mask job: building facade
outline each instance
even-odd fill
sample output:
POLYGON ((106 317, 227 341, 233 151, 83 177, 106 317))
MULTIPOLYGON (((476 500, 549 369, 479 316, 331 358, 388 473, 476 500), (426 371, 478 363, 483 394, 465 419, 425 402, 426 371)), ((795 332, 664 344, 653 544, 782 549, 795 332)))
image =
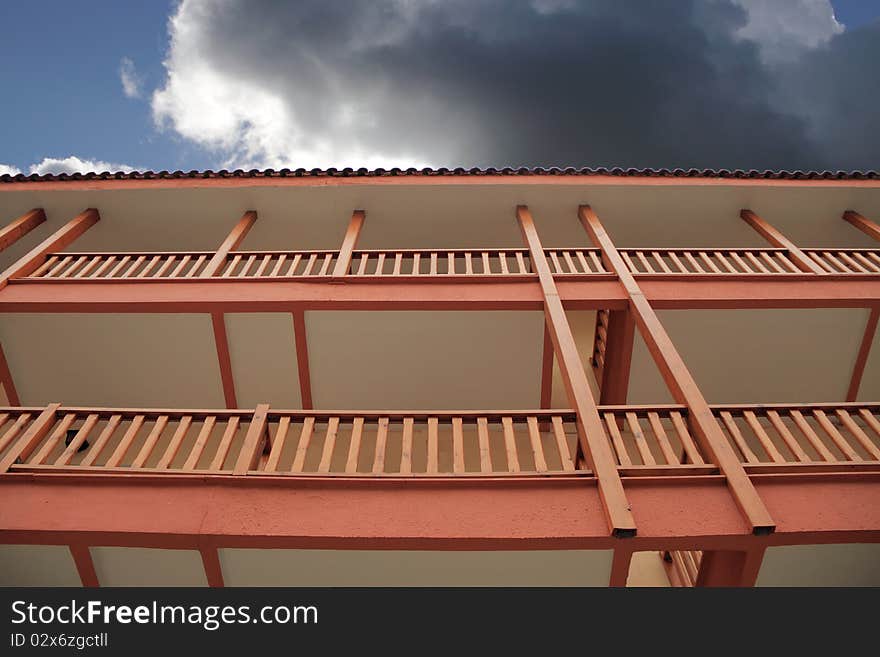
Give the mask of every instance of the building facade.
POLYGON ((533 170, 330 171, 145 173, 0 177, 0 383, 0 578, 3 584, 124 585, 880 585, 880 247, 880 175, 774 172, 533 170))

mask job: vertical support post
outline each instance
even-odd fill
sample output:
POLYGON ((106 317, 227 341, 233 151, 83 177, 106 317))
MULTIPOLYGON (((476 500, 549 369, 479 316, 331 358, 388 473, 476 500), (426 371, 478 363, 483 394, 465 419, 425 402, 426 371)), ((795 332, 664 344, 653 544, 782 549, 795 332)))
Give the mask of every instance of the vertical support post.
POLYGON ((311 410, 313 406, 312 394, 310 382, 310 372, 306 328, 303 310, 297 310, 292 313, 294 329, 295 346, 296 352, 298 373, 301 396, 301 402, 303 410, 311 410))
POLYGON ((332 277, 337 279, 347 275, 350 267, 354 249, 355 249, 365 218, 365 211, 361 210, 355 210, 352 215, 341 246, 332 277))
POLYGON ((625 404, 627 400, 635 330, 635 323, 630 312, 625 310, 612 310, 609 314, 602 380, 598 382, 600 386, 600 405, 614 405, 625 404))
POLYGON ((632 550, 625 547, 615 547, 613 554, 609 586, 614 587, 626 587, 633 554, 632 550))
POLYGON ((9 404, 13 406, 20 406, 21 404, 7 360, 1 344, 0 345, 0 383, 3 387, 9 404))
POLYGON ((216 588, 221 588, 225 586, 222 573, 222 568, 220 564, 218 552, 215 547, 204 546, 199 548, 207 580, 209 587, 216 588))
POLYGON ((77 215, 49 237, 12 265, 0 275, 0 289, 4 288, 9 280, 27 276, 44 263, 49 253, 61 250, 67 247, 89 228, 99 221, 100 217, 96 209, 90 208, 77 215))
POLYGON ((516 215, 535 270, 538 275, 544 299, 545 321, 559 365, 569 402, 575 410, 578 437, 585 459, 596 477, 599 493, 612 535, 620 537, 630 537, 636 535, 636 527, 611 448, 590 387, 548 263, 530 212, 526 206, 517 206, 516 215))
POLYGON ((268 424, 267 419, 269 404, 260 404, 256 408, 236 462, 233 473, 235 475, 245 475, 255 464, 263 448, 267 435, 268 424))
POLYGON ((8 450, 0 461, 0 474, 8 472, 10 468, 19 458, 27 458, 33 450, 51 429, 55 423, 59 403, 52 403, 34 420, 28 428, 8 450))
POLYGON ((13 244, 37 226, 45 222, 46 218, 45 211, 41 208, 35 208, 14 220, 0 230, 0 251, 4 250, 13 244))
POLYGON ((873 307, 870 312, 861 344, 854 366, 850 384, 847 392, 846 401, 851 402, 857 400, 860 385, 870 352, 875 336, 880 318, 880 307, 873 307))
POLYGON ((257 211, 246 211, 221 244, 208 264, 199 276, 201 278, 209 278, 218 274, 226 263, 229 252, 237 248, 242 242, 257 219, 257 211))
POLYGON ((88 545, 77 544, 68 546, 75 564, 83 587, 92 588, 96 588, 100 586, 88 545))
POLYGON ((688 407, 689 423, 700 446, 726 478, 728 486, 738 506, 756 534, 769 534, 775 530, 775 524, 738 458, 724 435, 709 406, 655 312, 645 297, 595 213, 588 205, 579 207, 579 218, 594 244, 600 248, 607 268, 617 275, 629 297, 630 309, 637 327, 675 400, 688 407))
POLYGON ((741 218, 752 227, 773 246, 786 249, 789 257, 799 269, 806 272, 824 275, 826 272, 783 234, 765 220, 749 209, 743 209, 740 213, 741 218))
POLYGON ((761 547, 746 551, 718 550, 708 550, 703 552, 695 587, 749 587, 754 586, 762 563, 765 547, 761 547))
POLYGON ((230 356, 227 333, 225 325, 225 315, 222 313, 211 313, 214 337, 218 357, 220 372, 226 407, 231 409, 237 407, 237 402, 230 356))
POLYGON ((854 210, 848 210, 843 213, 842 218, 859 230, 876 240, 880 241, 880 225, 870 220, 854 210))
POLYGON ((552 338, 546 323, 544 325, 542 360, 542 369, 540 399, 540 409, 548 409, 552 407, 552 379, 554 360, 554 354, 552 338))

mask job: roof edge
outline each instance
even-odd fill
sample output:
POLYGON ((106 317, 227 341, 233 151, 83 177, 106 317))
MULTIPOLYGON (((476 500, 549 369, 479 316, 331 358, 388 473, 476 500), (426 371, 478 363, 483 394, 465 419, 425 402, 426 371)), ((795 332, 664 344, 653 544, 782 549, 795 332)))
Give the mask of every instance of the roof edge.
POLYGON ((619 168, 561 167, 445 168, 395 168, 386 169, 349 168, 307 169, 255 169, 170 171, 132 171, 47 174, 0 174, 0 183, 124 180, 238 179, 309 178, 359 178, 477 176, 489 177, 500 176, 588 176, 621 177, 767 180, 880 180, 880 171, 830 171, 717 169, 619 168))

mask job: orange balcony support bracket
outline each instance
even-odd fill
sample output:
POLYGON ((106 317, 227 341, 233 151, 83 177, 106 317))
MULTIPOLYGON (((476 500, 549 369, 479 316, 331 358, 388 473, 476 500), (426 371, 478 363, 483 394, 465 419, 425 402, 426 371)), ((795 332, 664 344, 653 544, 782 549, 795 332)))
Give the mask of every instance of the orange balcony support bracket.
POLYGON ((45 260, 49 253, 62 250, 68 246, 77 238, 100 219, 99 211, 91 207, 81 213, 68 222, 52 235, 37 246, 11 266, 0 275, 0 289, 6 286, 9 280, 26 276, 36 270, 45 260))
POLYGON ((628 391, 635 330, 635 323, 629 311, 610 311, 601 381, 600 382, 600 404, 616 405, 626 403, 628 391))
POLYGON ((14 220, 0 230, 0 251, 3 251, 46 220, 46 216, 43 208, 35 208, 14 220))
POLYGON ((848 210, 843 213, 843 219, 851 224, 855 227, 876 240, 880 241, 880 225, 868 219, 856 211, 848 210))
POLYGON ((740 213, 741 218, 751 226, 765 239, 774 246, 786 249, 791 259, 798 268, 805 272, 820 274, 825 274, 824 270, 776 228, 752 211, 744 208, 740 213))
POLYGON ((257 219, 257 211, 246 211, 227 236, 205 268, 200 275, 201 278, 209 278, 219 274, 227 260, 228 253, 237 248, 245 238, 247 234, 257 219))
POLYGON ((6 394, 7 399, 10 405, 15 406, 20 406, 21 404, 7 360, 1 343, 0 345, 0 382, 6 394))
POLYGON ((703 552, 695 586, 700 587, 753 587, 756 581, 766 548, 762 546, 746 551, 724 550, 707 550, 703 552))
POLYGON ((227 408, 237 408, 237 400, 235 390, 233 374, 224 314, 215 312, 211 314, 213 330, 219 365, 224 397, 227 408))
POLYGON ((234 475, 245 475, 255 465, 264 446, 267 435, 267 415, 270 404, 260 404, 256 408, 247 433, 245 437, 233 471, 234 475))
POLYGON ((222 568, 219 559, 218 550, 214 547, 200 547, 199 549, 203 563, 206 577, 209 587, 216 588, 221 588, 225 586, 222 573, 222 568))
POLYGON ((543 248, 538 237, 531 213, 526 206, 519 206, 515 212, 534 267, 538 274, 544 300, 545 322, 553 343, 569 402, 576 411, 578 435, 583 453, 598 482, 598 486, 606 517, 613 535, 621 537, 630 537, 636 535, 636 525, 617 468, 617 463, 605 434, 605 430, 594 399, 543 248))
POLYGON ((19 458, 26 459, 55 424, 57 413, 60 403, 52 403, 37 417, 20 437, 9 449, 0 461, 0 474, 8 472, 10 468, 19 458))
POLYGON ((69 546, 69 550, 74 561, 83 587, 95 588, 100 586, 100 585, 88 545, 77 544, 69 546))
POLYGON ((332 274, 333 278, 339 278, 347 275, 351 264, 353 253, 365 220, 365 211, 361 210, 355 210, 352 215, 332 274))
POLYGON ((846 401, 856 401, 863 375, 878 326, 878 320, 880 320, 880 307, 874 307, 870 312, 861 344, 854 366, 853 372, 847 394, 846 401))
POLYGON ((304 313, 301 309, 292 313, 298 374, 301 396, 301 402, 303 410, 309 410, 313 408, 312 392, 311 390, 307 335, 304 313))
POLYGON ((675 400, 688 407, 688 414, 692 429, 701 446, 724 475, 733 496, 755 534, 773 533, 775 526, 774 522, 736 455, 724 435, 705 399, 652 307, 645 297, 595 213, 588 205, 579 207, 580 220, 593 241, 602 251, 606 266, 617 274, 630 298, 630 307, 635 323, 675 400))

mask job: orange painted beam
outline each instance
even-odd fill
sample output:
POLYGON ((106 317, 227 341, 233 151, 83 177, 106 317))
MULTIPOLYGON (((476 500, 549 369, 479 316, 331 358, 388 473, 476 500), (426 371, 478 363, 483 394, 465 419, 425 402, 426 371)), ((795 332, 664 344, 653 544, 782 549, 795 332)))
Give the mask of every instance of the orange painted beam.
POLYGON ((355 210, 352 215, 340 249, 332 276, 337 279, 347 275, 351 264, 352 256, 365 220, 365 212, 362 210, 355 210))
POLYGON ((2 345, 0 343, 0 383, 3 387, 9 404, 13 406, 20 406, 21 402, 16 388, 14 382, 2 345))
POLYGON ((0 276, 0 290, 6 285, 9 280, 25 276, 36 270, 45 260, 49 253, 63 250, 89 228, 99 221, 100 217, 97 209, 87 209, 68 222, 53 234, 8 268, 0 276))
POLYGON ((4 250, 28 233, 37 226, 45 222, 46 218, 45 211, 41 208, 35 208, 14 220, 0 230, 0 251, 4 250))
POLYGON ((730 491, 755 534, 772 533, 775 524, 744 470, 740 461, 721 429, 700 390, 652 307, 645 297, 592 208, 586 205, 579 208, 580 220, 595 245, 601 248, 605 265, 617 274, 630 298, 630 309, 637 327, 675 400, 688 407, 688 419, 695 436, 703 450, 726 478, 730 491))
MULTIPOLYGON (((14 280, 0 291, 0 312, 291 312, 298 309, 381 310, 541 310, 544 304, 538 281, 447 281, 415 283, 396 281, 356 281, 350 276, 348 285, 307 281, 234 281, 220 278, 154 282, 140 280, 103 282, 63 279, 53 282, 14 280)), ((639 278, 639 287, 655 309, 804 308, 866 308, 880 305, 880 278, 828 275, 821 277, 804 274, 813 280, 711 280, 711 276, 677 277, 673 280, 639 278)), ((588 281, 556 280, 559 296, 566 309, 596 310, 601 309, 627 309, 627 293, 617 280, 592 278, 588 281)))
POLYGON ((214 255, 200 275, 200 278, 210 278, 220 273, 226 263, 229 252, 235 250, 245 238, 247 234, 257 219, 257 212, 253 211, 246 211, 218 248, 214 255))
POLYGON ((223 314, 215 312, 211 314, 213 331, 216 349, 218 357, 219 367, 226 408, 232 409, 238 407, 236 395, 227 333, 225 323, 225 318, 223 314))
POLYGON ((604 426, 596 405, 548 263, 530 212, 526 206, 517 206, 516 214, 525 242, 528 247, 533 268, 538 273, 545 304, 544 313, 546 326, 551 338, 570 405, 577 413, 578 438, 584 457, 597 478, 600 495, 612 535, 629 538, 636 534, 636 527, 617 468, 617 463, 605 434, 604 426))
POLYGON ((861 344, 856 359, 854 366, 850 384, 847 392, 846 401, 856 401, 864 372, 873 342, 877 331, 878 321, 880 318, 880 307, 875 307, 870 312, 861 344))
POLYGON ((299 310, 292 313, 299 384, 301 395, 301 402, 303 410, 309 410, 313 408, 313 403, 310 379, 310 369, 308 351, 307 333, 303 311, 299 310))
POLYGON ((868 219, 856 211, 848 210, 843 213, 843 219, 855 227, 876 240, 880 241, 880 225, 868 219))
POLYGON ((740 213, 741 218, 753 228, 773 246, 786 249, 790 258, 798 268, 805 272, 825 275, 825 271, 789 239, 765 220, 749 209, 743 209, 740 213))
POLYGON ((610 311, 609 318, 604 363, 600 385, 600 404, 625 404, 627 399, 633 350, 635 330, 635 323, 629 311, 610 311))
POLYGON ((720 477, 659 477, 624 480, 639 526, 639 535, 623 543, 609 535, 594 479, 578 478, 495 480, 345 479, 223 476, 211 479, 169 475, 73 475, 9 474, 0 476, 0 543, 121 546, 194 549, 231 547, 309 549, 612 549, 624 546, 634 551, 669 549, 713 549, 746 550, 773 545, 880 542, 880 505, 876 504, 879 479, 768 475, 756 476, 756 485, 780 522, 777 534, 753 537, 720 477), (155 514, 155 508, 169 509, 168 513, 155 514))

